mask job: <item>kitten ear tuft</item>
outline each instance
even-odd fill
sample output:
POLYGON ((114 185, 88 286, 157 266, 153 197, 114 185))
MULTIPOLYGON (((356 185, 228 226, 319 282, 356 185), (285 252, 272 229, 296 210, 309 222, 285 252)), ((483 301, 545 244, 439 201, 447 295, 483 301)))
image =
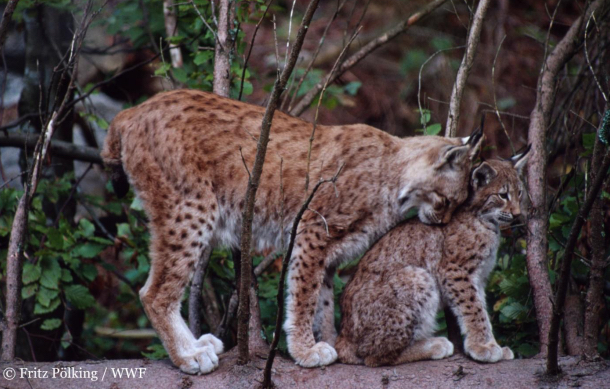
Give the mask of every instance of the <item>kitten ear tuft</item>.
POLYGON ((509 159, 519 174, 520 176, 522 173, 523 169, 527 163, 528 160, 530 155, 531 149, 531 144, 529 144, 523 152, 514 156, 509 159))
POLYGON ((471 181, 472 187, 476 190, 480 188, 489 184, 493 178, 497 177, 497 172, 491 165, 486 162, 482 162, 479 166, 474 169, 471 174, 471 181))

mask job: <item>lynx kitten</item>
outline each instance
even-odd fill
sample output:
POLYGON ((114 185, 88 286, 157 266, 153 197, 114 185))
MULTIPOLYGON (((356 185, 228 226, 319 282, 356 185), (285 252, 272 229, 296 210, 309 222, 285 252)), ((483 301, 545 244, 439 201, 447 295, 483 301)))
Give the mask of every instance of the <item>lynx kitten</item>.
POLYGON ((453 354, 453 344, 445 337, 431 337, 435 329, 435 316, 442 303, 448 305, 457 317, 463 335, 466 354, 478 361, 491 362, 514 358, 510 348, 499 346, 494 337, 485 304, 485 287, 487 278, 495 264, 500 237, 500 227, 509 224, 519 216, 522 187, 519 176, 527 158, 527 151, 507 161, 495 160, 484 162, 472 171, 470 193, 467 201, 457 210, 449 223, 443 226, 429 226, 412 219, 393 229, 369 250, 361 260, 356 273, 345 289, 341 302, 342 315, 341 332, 337 340, 336 347, 340 360, 345 363, 373 366, 398 364, 425 359, 441 359, 453 354))

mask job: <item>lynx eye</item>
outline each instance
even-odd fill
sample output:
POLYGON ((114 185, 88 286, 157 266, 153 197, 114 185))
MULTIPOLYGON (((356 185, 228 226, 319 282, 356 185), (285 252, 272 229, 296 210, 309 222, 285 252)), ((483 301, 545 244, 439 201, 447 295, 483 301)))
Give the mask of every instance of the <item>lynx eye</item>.
POLYGON ((498 194, 500 198, 504 200, 508 200, 509 198, 509 196, 507 192, 505 193, 500 193, 498 194))
POLYGON ((522 196, 522 190, 519 190, 518 197, 521 198, 522 196))

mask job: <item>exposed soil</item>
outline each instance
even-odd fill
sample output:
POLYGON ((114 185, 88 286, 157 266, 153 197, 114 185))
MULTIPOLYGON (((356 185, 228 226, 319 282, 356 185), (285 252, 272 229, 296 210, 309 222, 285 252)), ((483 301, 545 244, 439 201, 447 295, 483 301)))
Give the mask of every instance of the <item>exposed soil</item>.
MULTIPOLYGON (((273 380, 278 388, 330 388, 334 389, 381 388, 461 388, 486 387, 515 389, 520 388, 558 388, 575 387, 599 389, 610 386, 610 365, 607 361, 585 362, 575 357, 563 357, 560 363, 564 373, 559 377, 551 379, 543 375, 544 359, 526 359, 500 362, 494 365, 477 363, 460 355, 445 360, 419 362, 393 367, 372 368, 339 364, 319 369, 307 369, 296 366, 293 361, 277 356, 274 366, 273 380)), ((186 389, 191 388, 232 388, 239 389, 260 387, 265 359, 258 357, 248 366, 235 366, 236 353, 227 353, 221 357, 219 369, 211 374, 203 376, 190 376, 182 373, 168 361, 150 361, 145 359, 72 362, 0 364, 3 374, 9 368, 15 369, 17 377, 9 381, 4 377, 0 378, 0 388, 16 388, 42 388, 83 389, 92 388, 131 389, 172 388, 186 389), (89 378, 51 378, 54 370, 79 374, 96 372, 96 381, 89 378), (115 377, 117 370, 122 368, 135 369, 136 378, 115 377), (21 369, 28 369, 31 379, 20 378, 21 369), (42 376, 41 372, 48 372, 48 378, 32 378, 36 375, 42 376)))

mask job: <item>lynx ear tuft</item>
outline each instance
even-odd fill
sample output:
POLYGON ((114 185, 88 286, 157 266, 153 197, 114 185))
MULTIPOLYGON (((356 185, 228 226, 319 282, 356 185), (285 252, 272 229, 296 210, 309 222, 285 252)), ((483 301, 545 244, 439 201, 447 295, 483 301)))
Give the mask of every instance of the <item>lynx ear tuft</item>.
POLYGON ((486 162, 482 162, 479 166, 473 169, 471 176, 471 183, 474 189, 476 190, 480 188, 489 184, 493 178, 497 177, 497 171, 490 165, 486 162))
POLYGON ((530 153, 531 149, 531 145, 528 145, 525 150, 521 153, 514 156, 509 159, 519 174, 520 176, 522 173, 523 169, 527 163, 530 153))

